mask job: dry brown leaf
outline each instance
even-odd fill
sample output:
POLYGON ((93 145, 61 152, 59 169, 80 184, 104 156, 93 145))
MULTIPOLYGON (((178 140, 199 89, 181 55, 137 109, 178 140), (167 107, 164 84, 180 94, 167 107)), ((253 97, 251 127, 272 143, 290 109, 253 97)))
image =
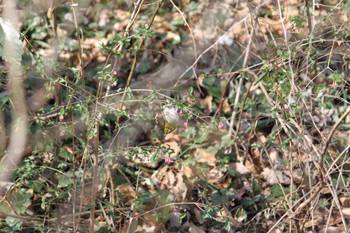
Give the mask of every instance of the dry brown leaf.
POLYGON ((173 141, 180 142, 181 140, 181 139, 179 135, 178 130, 176 130, 168 134, 166 134, 164 140, 167 142, 173 141))
POLYGON ((350 114, 348 114, 345 119, 345 123, 348 124, 350 123, 350 114))
MULTIPOLYGON (((217 184, 221 183, 221 182, 223 179, 225 175, 224 173, 215 168, 214 168, 210 170, 207 177, 209 183, 217 184)), ((225 185, 224 183, 223 185, 225 185)))
POLYGON ((343 207, 347 207, 345 208, 350 207, 350 198, 348 197, 340 197, 339 200, 342 206, 343 207))
POLYGON ((223 101, 222 108, 223 113, 227 114, 231 113, 231 110, 230 105, 228 101, 228 99, 226 99, 223 101))
POLYGON ((167 182, 168 180, 167 184, 169 187, 173 186, 175 184, 176 180, 174 173, 170 170, 169 172, 168 170, 167 177, 167 182))
POLYGON ((269 155, 268 155, 270 159, 273 164, 278 160, 279 160, 279 153, 276 149, 272 149, 269 153, 269 155))
POLYGON ((186 196, 188 188, 187 187, 184 181, 183 176, 184 175, 182 171, 176 173, 175 171, 171 169, 166 165, 158 170, 157 172, 152 175, 152 177, 153 181, 159 185, 161 190, 162 189, 168 189, 180 200, 184 200, 186 196))
MULTIPOLYGON (((329 225, 333 225, 342 224, 342 217, 339 211, 333 211, 332 214, 329 219, 329 225)), ((329 214, 324 212, 326 211, 323 211, 323 216, 325 216, 327 214, 329 214)))
POLYGON ((230 166, 234 168, 235 172, 236 172, 241 175, 247 175, 251 173, 250 169, 249 169, 245 166, 242 164, 238 162, 234 163, 231 163, 230 166))
POLYGON ((204 99, 200 101, 200 105, 204 107, 207 107, 209 112, 212 112, 212 106, 213 96, 209 95, 208 96, 204 98, 204 99))
POLYGON ((195 218, 199 224, 203 224, 204 222, 204 220, 202 216, 201 211, 198 207, 196 207, 194 208, 195 218))
POLYGON ((340 227, 328 226, 328 225, 326 226, 324 226, 318 229, 320 230, 318 232, 336 233, 342 233, 345 231, 340 227))
POLYGON ((284 184, 290 184, 290 178, 285 175, 282 171, 277 170, 273 170, 269 168, 265 167, 263 170, 263 172, 261 174, 266 181, 271 185, 279 183, 284 184))
POLYGON ((175 42, 181 41, 181 38, 179 34, 169 31, 165 32, 167 33, 166 35, 166 39, 172 41, 177 41, 175 42))
POLYGON ((341 210, 344 215, 350 216, 350 208, 346 207, 348 208, 342 208, 342 210, 341 210))
MULTIPOLYGON (((246 161, 245 166, 252 171, 253 174, 261 173, 263 170, 263 162, 262 164, 259 148, 252 148, 251 147, 250 152, 251 161, 247 160, 246 161)), ((258 144, 265 144, 265 143, 267 140, 265 136, 263 134, 259 133, 259 134, 253 136, 251 140, 250 141, 251 144, 255 143, 258 144)))
POLYGON ((108 225, 107 222, 106 218, 102 217, 103 216, 98 216, 95 221, 94 230, 94 232, 97 232, 108 225))
POLYGON ((258 148, 255 148, 251 150, 251 159, 253 163, 252 164, 250 160, 249 162, 247 159, 247 163, 244 165, 251 169, 253 173, 261 173, 263 170, 263 165, 260 156, 260 152, 258 148))
POLYGON ((249 169, 252 174, 258 174, 259 173, 255 168, 254 164, 249 161, 251 160, 246 160, 244 165, 249 169))
POLYGON ((305 228, 309 228, 310 227, 319 225, 324 222, 324 220, 322 216, 318 215, 317 214, 314 218, 314 219, 311 220, 306 222, 304 225, 305 228))
POLYGON ((138 196, 138 195, 132 187, 128 185, 120 185, 115 188, 115 190, 120 193, 121 193, 124 198, 123 200, 127 202, 132 202, 139 197, 138 196))
POLYGON ((301 184, 304 180, 303 173, 302 169, 298 168, 294 169, 293 169, 292 174, 290 174, 290 171, 286 171, 286 173, 288 176, 293 178, 293 182, 297 184, 301 184))
POLYGON ((190 222, 189 233, 205 233, 205 231, 201 228, 190 222))
POLYGON ((187 179, 189 179, 193 178, 194 175, 192 170, 189 166, 183 165, 182 170, 183 173, 187 179))
POLYGON ((164 155, 162 156, 167 156, 171 159, 176 159, 180 151, 180 147, 178 143, 175 141, 171 141, 164 143, 162 146, 172 149, 175 152, 173 153, 164 155))
POLYGON ((186 198, 187 191, 188 189, 185 183, 184 184, 183 174, 182 172, 178 172, 178 174, 176 176, 177 182, 175 186, 171 187, 168 187, 171 189, 172 193, 178 197, 181 197, 178 199, 183 200, 186 198))
POLYGON ((160 185, 161 190, 162 189, 164 189, 166 184, 167 184, 167 181, 163 181, 166 179, 164 179, 167 173, 169 167, 167 165, 157 170, 152 176, 152 180, 159 185, 160 185))
POLYGON ((201 148, 197 148, 195 152, 194 151, 194 156, 197 160, 197 162, 202 163, 206 163, 211 166, 215 166, 215 164, 217 160, 214 154, 210 153, 205 150, 201 148))

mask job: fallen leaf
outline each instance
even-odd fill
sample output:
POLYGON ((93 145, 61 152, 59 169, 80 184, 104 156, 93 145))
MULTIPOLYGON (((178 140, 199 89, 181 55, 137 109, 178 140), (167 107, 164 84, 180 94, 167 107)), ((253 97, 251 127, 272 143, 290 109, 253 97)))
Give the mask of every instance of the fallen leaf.
POLYGON ((334 233, 341 233, 345 232, 343 230, 343 228, 336 227, 330 226, 326 225, 328 226, 324 226, 318 229, 320 230, 317 232, 321 232, 334 233))
POLYGON ((266 181, 271 185, 279 183, 284 184, 290 184, 290 178, 285 175, 282 171, 277 170, 273 170, 269 168, 265 167, 263 170, 263 172, 261 174, 266 181))
POLYGON ((222 109, 223 113, 228 114, 231 112, 231 108, 229 103, 228 100, 229 99, 225 99, 222 104, 222 109))
POLYGON ((350 208, 342 208, 342 210, 341 210, 344 215, 350 216, 350 208))
POLYGON ((193 174, 194 175, 192 170, 189 166, 185 165, 183 165, 182 170, 183 173, 187 179, 189 179, 193 178, 193 174))
POLYGON ((350 198, 348 197, 340 197, 339 200, 343 208, 344 207, 350 207, 350 198))
POLYGON ((162 145, 163 146, 167 148, 169 148, 175 153, 170 153, 162 156, 166 156, 169 157, 171 159, 175 160, 180 152, 180 148, 179 144, 175 141, 169 141, 171 142, 167 142, 162 145))
POLYGON ((234 162, 236 163, 231 163, 230 166, 232 166, 235 172, 236 172, 241 175, 247 175, 251 173, 250 169, 249 169, 244 165, 238 162, 234 162))
POLYGON ((162 189, 164 189, 167 184, 167 181, 165 181, 165 177, 167 173, 169 167, 167 165, 157 170, 152 176, 152 178, 153 182, 159 185, 160 185, 161 190, 162 189))
POLYGON ((178 197, 180 197, 180 200, 184 200, 186 196, 188 188, 187 187, 185 183, 184 184, 183 174, 184 173, 180 172, 176 175, 177 182, 175 186, 171 187, 168 187, 171 189, 172 193, 178 197))
POLYGON ((212 112, 212 105, 213 97, 210 95, 207 96, 207 97, 200 101, 200 105, 204 107, 207 107, 209 112, 212 112))
POLYGON ((311 220, 306 222, 304 225, 305 228, 307 228, 319 225, 323 222, 324 222, 324 220, 322 216, 318 215, 314 217, 315 218, 311 220))
POLYGON ((214 168, 210 170, 207 177, 209 183, 217 184, 221 183, 222 179, 224 178, 225 174, 219 170, 215 168, 214 168))
POLYGON ((119 193, 120 193, 123 198, 123 201, 132 203, 136 198, 137 200, 138 196, 134 189, 131 186, 127 185, 120 185, 115 188, 115 190, 119 193))
POLYGON ((214 154, 212 153, 210 153, 205 150, 201 148, 197 148, 195 152, 194 151, 194 156, 197 160, 197 162, 202 163, 206 163, 211 166, 215 166, 216 160, 216 158, 214 154))
POLYGON ((201 210, 197 207, 194 208, 195 218, 199 224, 203 224, 204 223, 204 219, 203 219, 201 210))
POLYGON ((170 187, 174 185, 176 181, 176 178, 173 172, 171 170, 167 172, 167 185, 170 187))
POLYGON ((205 233, 205 231, 201 228, 190 222, 189 233, 205 233))

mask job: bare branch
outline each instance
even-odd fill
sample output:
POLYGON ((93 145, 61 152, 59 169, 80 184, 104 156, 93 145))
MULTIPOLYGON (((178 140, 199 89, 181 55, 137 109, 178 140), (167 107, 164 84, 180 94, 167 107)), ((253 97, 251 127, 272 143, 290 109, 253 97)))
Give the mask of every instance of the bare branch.
MULTIPOLYGON (((13 105, 12 114, 12 121, 10 137, 10 142, 5 155, 0 163, 0 181, 10 182, 15 169, 22 159, 27 137, 27 116, 25 100, 25 93, 22 84, 22 76, 20 70, 20 62, 15 60, 13 57, 16 52, 16 48, 13 41, 6 41, 4 46, 5 48, 5 56, 9 58, 6 62, 6 64, 8 71, 9 86, 11 99, 13 105)), ((18 15, 16 11, 17 0, 4 0, 3 5, 5 9, 4 11, 4 17, 10 21, 15 28, 18 24, 18 15)))

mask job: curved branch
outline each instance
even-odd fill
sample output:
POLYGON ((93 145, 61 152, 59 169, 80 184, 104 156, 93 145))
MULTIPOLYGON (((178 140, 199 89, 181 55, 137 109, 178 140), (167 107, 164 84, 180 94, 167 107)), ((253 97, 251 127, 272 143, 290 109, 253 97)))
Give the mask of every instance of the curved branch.
MULTIPOLYGON (((8 70, 9 88, 11 94, 12 110, 12 122, 10 136, 10 142, 5 155, 0 162, 0 181, 7 182, 11 181, 14 171, 23 158, 23 153, 26 145, 27 133, 27 113, 25 101, 25 92, 22 86, 23 81, 22 80, 20 62, 13 58, 16 53, 16 46, 13 41, 5 41, 4 47, 5 53, 5 57, 7 57, 6 65, 8 70)), ((18 26, 18 15, 16 11, 17 0, 3 0, 4 10, 4 17, 8 19, 14 26, 18 26)))

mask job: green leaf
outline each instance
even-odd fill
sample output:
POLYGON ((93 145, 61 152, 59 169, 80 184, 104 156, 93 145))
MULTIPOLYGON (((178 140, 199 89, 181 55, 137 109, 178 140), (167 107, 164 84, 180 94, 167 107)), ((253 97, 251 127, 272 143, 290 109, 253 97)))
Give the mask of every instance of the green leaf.
POLYGON ((45 210, 46 204, 47 204, 45 195, 43 198, 42 196, 41 203, 41 209, 44 210, 45 210))
POLYGON ((341 74, 338 72, 336 71, 332 73, 329 77, 330 79, 337 83, 341 83, 343 79, 342 78, 341 74))
POLYGON ((38 193, 43 189, 44 185, 41 181, 37 180, 35 180, 31 182, 29 186, 29 188, 33 189, 34 191, 34 192, 38 193))
POLYGON ((258 193, 262 191, 262 189, 261 185, 257 183, 257 181, 253 178, 251 178, 251 182, 254 195, 256 193, 258 193))
POLYGON ((200 144, 205 142, 208 141, 209 137, 209 131, 204 130, 200 130, 200 131, 197 137, 196 138, 196 143, 199 143, 200 144))
POLYGON ((222 136, 221 140, 221 144, 222 148, 228 147, 234 144, 234 139, 233 141, 230 134, 225 134, 227 135, 222 136))
POLYGON ((7 217, 6 219, 6 223, 7 223, 9 228, 13 231, 21 231, 22 229, 22 227, 23 221, 17 218, 11 217, 7 217))
POLYGON ((225 74, 225 70, 221 68, 220 67, 217 71, 217 75, 219 76, 223 74, 224 72, 225 74))
POLYGON ((67 172, 64 174, 59 174, 57 175, 58 183, 58 187, 67 187, 72 184, 73 184, 74 180, 73 179, 73 172, 67 172))
POLYGON ((179 220, 179 222, 181 222, 183 218, 184 219, 187 215, 187 214, 188 213, 184 212, 180 214, 178 218, 179 220))
POLYGON ((217 154, 220 149, 222 149, 221 145, 219 144, 215 144, 215 145, 208 147, 206 150, 208 153, 217 154))
POLYGON ((6 202, 1 202, 0 205, 0 211, 2 212, 6 212, 4 213, 8 212, 11 212, 11 208, 9 204, 6 202))
POLYGON ((244 222, 247 218, 247 213, 243 208, 239 208, 236 213, 235 216, 235 217, 243 220, 244 222))
MULTIPOLYGON (((216 79, 215 77, 205 77, 203 80, 203 85, 207 87, 209 87, 213 85, 216 79)), ((200 77, 201 79, 202 74, 200 77)))
POLYGON ((188 139, 192 138, 196 135, 196 131, 195 127, 187 127, 184 133, 183 132, 181 136, 182 136, 188 139))
POLYGON ((289 19, 289 21, 294 22, 297 27, 299 28, 303 28, 304 26, 304 24, 305 20, 298 16, 290 16, 289 19))
POLYGON ((28 192, 23 190, 21 190, 19 191, 13 195, 11 195, 10 199, 14 209, 19 213, 25 213, 26 210, 29 205, 30 205, 31 201, 31 199, 30 201, 32 195, 28 192))
POLYGON ((271 192, 272 196, 274 196, 276 198, 282 197, 284 195, 282 190, 280 186, 278 184, 274 184, 271 188, 271 192))
POLYGON ((4 96, 0 97, 0 108, 2 108, 6 103, 10 101, 10 97, 8 96, 4 96))

